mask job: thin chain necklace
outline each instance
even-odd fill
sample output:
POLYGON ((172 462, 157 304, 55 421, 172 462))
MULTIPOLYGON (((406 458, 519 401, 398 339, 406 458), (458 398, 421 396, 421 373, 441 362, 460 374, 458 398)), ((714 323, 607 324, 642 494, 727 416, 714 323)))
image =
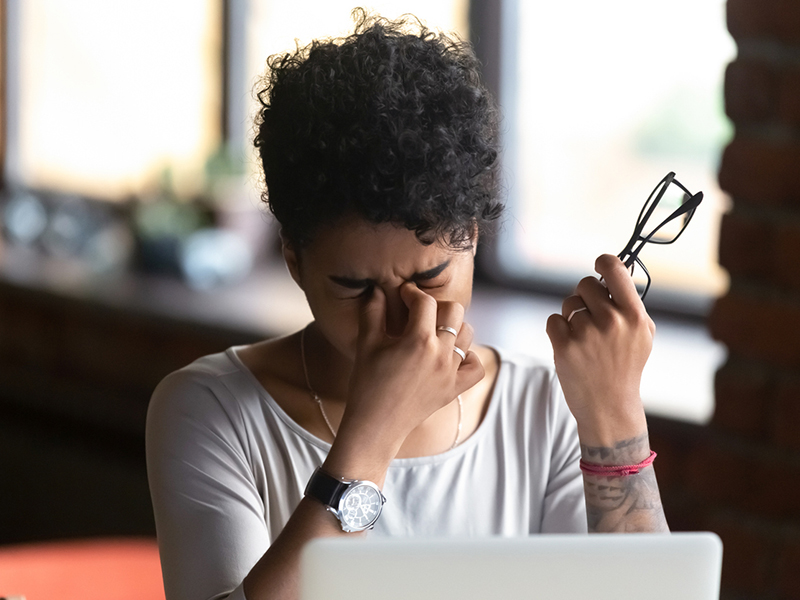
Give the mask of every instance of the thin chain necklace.
MULTIPOLYGON (((300 342, 301 350, 301 357, 304 374, 307 386, 313 400, 318 406, 325 422, 334 439, 336 438, 336 432, 333 428, 329 419, 326 413, 321 399, 312 386, 309 377, 305 352, 305 340, 307 327, 302 330, 300 342)), ((458 446, 460 442, 460 437, 462 429, 463 409, 463 404, 460 394, 457 398, 459 412, 455 438, 449 450, 451 450, 458 446)))

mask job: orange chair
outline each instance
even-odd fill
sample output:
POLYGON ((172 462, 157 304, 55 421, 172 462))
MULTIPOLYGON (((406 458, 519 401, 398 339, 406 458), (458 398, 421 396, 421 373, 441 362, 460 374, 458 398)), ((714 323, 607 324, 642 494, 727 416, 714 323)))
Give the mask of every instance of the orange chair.
POLYGON ((165 600, 157 545, 155 540, 146 538, 120 539, 106 539, 52 542, 0 547, 0 596, 24 596, 26 600, 165 600))

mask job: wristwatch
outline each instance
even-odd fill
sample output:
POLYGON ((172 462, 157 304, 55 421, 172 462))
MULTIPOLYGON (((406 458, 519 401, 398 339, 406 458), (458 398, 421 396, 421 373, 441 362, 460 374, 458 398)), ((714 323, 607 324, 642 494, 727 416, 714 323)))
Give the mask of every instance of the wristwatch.
POLYGON ((305 490, 305 495, 321 502, 331 512, 336 516, 345 532, 358 532, 373 528, 381 513, 382 507, 386 500, 378 486, 373 482, 362 480, 349 480, 334 477, 317 467, 312 475, 305 490))

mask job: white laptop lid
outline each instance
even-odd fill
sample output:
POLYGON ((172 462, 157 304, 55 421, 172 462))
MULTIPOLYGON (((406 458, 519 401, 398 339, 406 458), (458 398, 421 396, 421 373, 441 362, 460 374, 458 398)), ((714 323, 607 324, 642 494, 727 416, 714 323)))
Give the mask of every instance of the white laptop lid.
POLYGON ((718 600, 723 544, 714 533, 676 533, 669 534, 597 534, 541 535, 524 538, 373 539, 333 538, 314 540, 305 547, 301 561, 301 600, 352 600, 356 598, 375 598, 381 600, 475 600, 479 599, 616 600, 631 598, 638 600, 718 600))

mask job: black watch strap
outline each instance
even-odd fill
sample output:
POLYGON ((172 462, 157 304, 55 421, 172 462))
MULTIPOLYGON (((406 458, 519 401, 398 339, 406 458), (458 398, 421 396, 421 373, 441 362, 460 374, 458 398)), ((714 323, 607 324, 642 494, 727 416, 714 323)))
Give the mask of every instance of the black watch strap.
POLYGON ((351 482, 346 482, 332 476, 318 467, 314 472, 309 480, 304 494, 317 500, 327 506, 334 508, 338 507, 338 501, 349 486, 351 482))

